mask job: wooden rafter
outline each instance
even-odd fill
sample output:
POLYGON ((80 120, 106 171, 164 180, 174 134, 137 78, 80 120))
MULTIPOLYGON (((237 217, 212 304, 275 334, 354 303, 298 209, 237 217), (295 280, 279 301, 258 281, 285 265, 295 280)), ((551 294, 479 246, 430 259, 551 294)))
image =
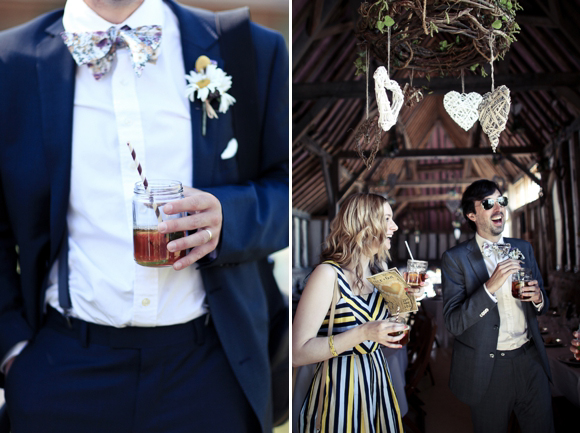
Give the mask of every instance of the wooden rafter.
MULTIPOLYGON (((552 90, 556 88, 580 88, 580 72, 552 72, 554 73, 531 74, 521 74, 495 75, 495 86, 507 85, 511 93, 536 91, 541 90, 552 90)), ((301 100, 316 99, 325 97, 348 98, 365 98, 365 81, 334 81, 329 82, 297 83, 293 84, 292 97, 294 101, 301 100)), ((459 79, 451 77, 437 78, 428 79, 416 77, 413 81, 413 86, 419 88, 425 86, 431 92, 438 94, 446 93, 451 90, 461 90, 461 83, 459 79)), ((466 89, 472 92, 484 93, 490 91, 490 78, 470 75, 464 79, 466 89)), ((396 82, 402 87, 411 80, 407 78, 393 77, 396 82)))

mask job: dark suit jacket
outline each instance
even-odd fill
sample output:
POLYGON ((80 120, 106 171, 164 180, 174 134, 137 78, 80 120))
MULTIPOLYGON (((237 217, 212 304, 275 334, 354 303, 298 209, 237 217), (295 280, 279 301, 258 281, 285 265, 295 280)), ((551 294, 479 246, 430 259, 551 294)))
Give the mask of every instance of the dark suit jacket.
MULTIPOLYGON (((54 11, 22 26, 0 33, 0 360, 16 342, 33 338, 42 322, 45 279, 56 258, 65 225, 69 198, 73 102, 76 66, 60 35, 63 30, 62 11, 54 11), (15 272, 19 262, 20 273, 15 272)), ((192 103, 193 159, 194 163, 192 185, 209 192, 220 200, 223 210, 223 226, 216 259, 205 261, 201 268, 212 318, 229 361, 265 431, 270 430, 271 412, 268 354, 268 317, 266 293, 261 281, 269 280, 261 275, 267 255, 288 245, 288 204, 289 200, 288 161, 288 54, 281 35, 252 24, 258 92, 260 140, 251 151, 241 143, 238 152, 253 151, 259 163, 250 180, 240 179, 237 158, 223 160, 219 157, 233 136, 232 110, 207 123, 207 134, 202 136, 200 103, 192 103)), ((227 72, 228 68, 221 56, 213 13, 180 6, 170 0, 166 0, 179 20, 186 72, 192 69, 199 55, 207 55, 227 72)), ((244 77, 233 77, 233 86, 244 84, 244 77)), ((216 410, 223 414, 223 406, 216 401, 216 410)))
MULTIPOLYGON (((445 326, 455 337, 452 359, 450 379, 450 389, 462 401, 471 405, 478 403, 488 388, 494 363, 499 331, 500 319, 497 303, 492 300, 483 286, 490 278, 480 250, 474 237, 470 240, 462 243, 445 252, 442 258, 442 279, 445 326)), ((550 303, 543 287, 543 281, 535 259, 532 247, 527 241, 511 238, 504 238, 505 242, 520 250, 525 257, 523 266, 532 269, 534 279, 538 280, 544 299, 544 304, 540 313, 529 301, 523 303, 529 338, 533 339, 542 361, 546 374, 550 378, 549 364, 537 322, 537 315, 545 313, 550 303)))

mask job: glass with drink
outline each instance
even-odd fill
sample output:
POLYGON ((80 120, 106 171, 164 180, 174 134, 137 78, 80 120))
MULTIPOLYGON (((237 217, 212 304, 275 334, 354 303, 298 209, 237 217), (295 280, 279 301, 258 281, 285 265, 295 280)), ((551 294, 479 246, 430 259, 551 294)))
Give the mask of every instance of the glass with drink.
POLYGON ((425 281, 427 277, 426 273, 428 265, 427 261, 414 260, 410 259, 407 262, 407 282, 408 286, 412 289, 420 289, 420 284, 425 281))
POLYGON ((164 267, 173 265, 177 260, 186 255, 186 250, 171 252, 167 251, 167 243, 185 236, 185 232, 159 233, 158 228, 159 222, 182 217, 183 213, 167 215, 163 212, 162 207, 169 202, 183 198, 183 188, 181 182, 166 180, 152 180, 148 182, 148 188, 144 189, 143 182, 137 182, 134 189, 133 206, 133 224, 134 258, 139 265, 150 267, 164 267))
POLYGON ((531 269, 527 268, 522 268, 512 275, 512 296, 517 299, 521 300, 525 300, 530 297, 523 297, 522 291, 523 287, 528 286, 530 281, 533 279, 531 269))
MULTIPOLYGON (((404 333, 404 337, 400 340, 399 339, 398 344, 404 345, 408 344, 409 340, 409 332, 410 330, 408 326, 405 330, 391 332, 387 335, 396 337, 404 333)), ((387 319, 389 322, 399 324, 406 325, 406 321, 405 317, 401 316, 392 316, 387 319)))

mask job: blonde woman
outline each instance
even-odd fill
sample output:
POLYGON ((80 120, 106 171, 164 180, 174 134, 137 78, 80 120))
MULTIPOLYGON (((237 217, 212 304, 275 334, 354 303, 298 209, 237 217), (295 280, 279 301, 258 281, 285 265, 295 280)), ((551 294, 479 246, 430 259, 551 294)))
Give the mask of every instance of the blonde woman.
POLYGON ((315 432, 320 383, 326 383, 321 420, 321 431, 331 433, 351 431, 380 432, 403 432, 401 417, 388 366, 380 348, 380 344, 393 348, 402 348, 399 343, 404 334, 393 337, 388 334, 407 329, 407 325, 390 323, 385 320, 388 315, 387 306, 379 292, 366 278, 376 272, 380 272, 388 256, 392 235, 398 228, 392 218, 392 210, 385 198, 372 194, 356 194, 347 199, 332 224, 325 248, 321 255, 324 262, 315 268, 309 279, 299 302, 293 324, 293 366, 319 363, 299 416, 299 432, 315 432), (335 308, 332 337, 327 337, 329 313, 337 277, 340 296, 335 308), (329 359, 326 377, 322 377, 322 362, 329 359))

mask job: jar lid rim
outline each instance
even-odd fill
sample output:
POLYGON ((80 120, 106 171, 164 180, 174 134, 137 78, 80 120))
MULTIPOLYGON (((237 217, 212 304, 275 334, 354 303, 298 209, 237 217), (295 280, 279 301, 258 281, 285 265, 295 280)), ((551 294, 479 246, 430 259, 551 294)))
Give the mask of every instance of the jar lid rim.
POLYGON ((147 190, 144 188, 143 181, 139 181, 135 183, 134 188, 134 194, 144 194, 147 192, 158 195, 163 194, 171 194, 178 193, 183 191, 183 187, 181 182, 176 180, 156 179, 148 180, 148 186, 147 190))

